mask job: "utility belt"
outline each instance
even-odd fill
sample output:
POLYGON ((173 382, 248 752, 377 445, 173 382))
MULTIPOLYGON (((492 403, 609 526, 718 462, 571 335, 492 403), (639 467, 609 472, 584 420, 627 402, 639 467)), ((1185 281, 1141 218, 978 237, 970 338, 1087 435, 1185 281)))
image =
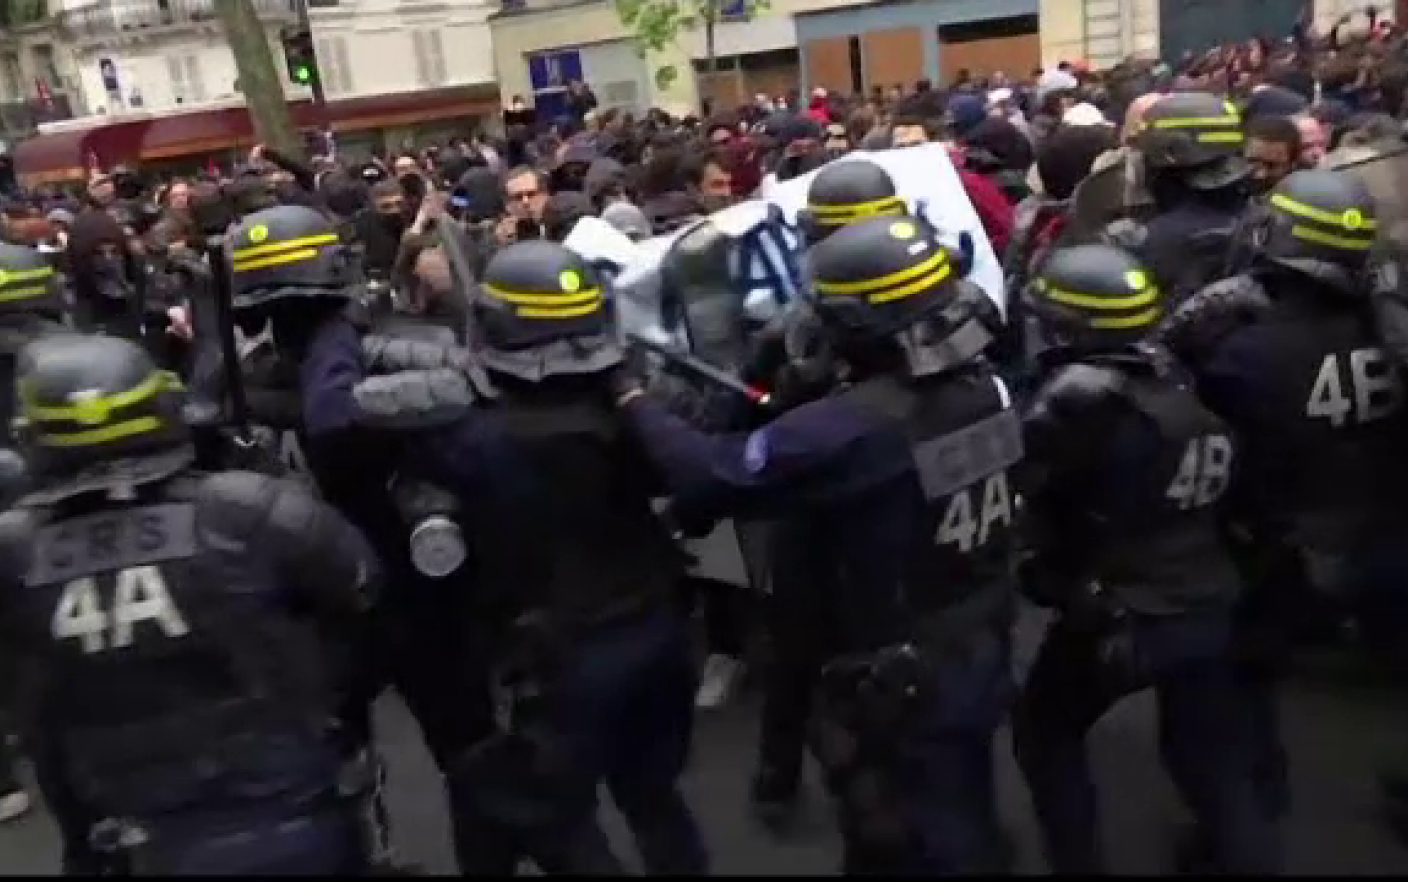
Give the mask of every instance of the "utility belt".
MULTIPOLYGON (((253 780, 277 781, 277 776, 257 768, 268 751, 288 751, 288 768, 305 767, 310 770, 300 777, 309 786, 336 773, 336 754, 331 723, 322 725, 312 717, 292 716, 250 706, 239 699, 193 710, 134 726, 74 730, 62 739, 61 754, 67 780, 77 797, 96 813, 179 814, 196 807, 213 792, 239 789, 240 763, 250 763, 253 780), (209 746, 198 752, 181 751, 192 743, 209 746), (175 759, 170 754, 173 747, 183 754, 175 759), (315 764, 324 761, 321 772, 315 764)), ((255 788, 245 787, 255 800, 267 797, 255 788)))
MULTIPOLYGON (((312 818, 345 823, 347 840, 355 843, 346 854, 346 872, 357 872, 370 861, 383 835, 376 831, 371 804, 377 788, 378 772, 370 752, 365 752, 347 763, 334 785, 295 795, 288 794, 243 806, 236 811, 220 812, 187 811, 175 814, 146 817, 106 817, 96 822, 88 829, 87 844, 99 869, 99 876, 144 876, 171 875, 179 870, 182 853, 193 843, 209 843, 248 835, 255 830, 277 831, 287 824, 312 818)), ((240 844, 238 852, 260 847, 257 841, 240 844)))

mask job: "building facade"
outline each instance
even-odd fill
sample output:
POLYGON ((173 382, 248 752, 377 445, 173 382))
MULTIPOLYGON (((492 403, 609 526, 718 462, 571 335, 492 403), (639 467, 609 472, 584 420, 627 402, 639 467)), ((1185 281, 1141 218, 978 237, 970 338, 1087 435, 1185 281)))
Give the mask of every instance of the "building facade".
MULTIPOLYGON (((60 178, 81 174, 88 165, 135 161, 195 165, 208 161, 233 162, 256 141, 240 87, 237 63, 226 41, 214 4, 228 0, 53 0, 60 4, 46 26, 72 71, 68 80, 90 113, 82 118, 38 126, 43 137, 26 142, 17 160, 21 173, 36 178, 60 178)), ((498 110, 485 2, 401 0, 251 0, 265 29, 275 66, 296 124, 310 134, 310 143, 326 144, 320 132, 332 132, 335 150, 356 157, 395 149, 407 141, 467 134, 498 110), (281 41, 286 29, 299 27, 304 14, 311 30, 326 104, 316 106, 311 88, 291 81, 281 41)), ((4 41, 0 41, 0 88, 9 75, 4 41)))
MULTIPOLYGON (((1132 55, 1170 60, 1230 40, 1287 33, 1304 11, 1304 0, 857 0, 776 0, 752 19, 729 15, 729 2, 723 0, 714 61, 709 63, 701 32, 686 33, 664 54, 644 59, 611 0, 504 0, 490 20, 500 93, 505 102, 517 95, 544 108, 546 118, 561 112, 566 83, 577 78, 591 85, 601 105, 643 110, 650 107, 694 109, 702 96, 717 106, 733 106, 757 92, 772 94, 817 87, 858 93, 924 79, 949 83, 961 69, 978 76, 998 72, 1024 77, 1035 67, 1080 59, 1100 68, 1132 55), (667 65, 681 72, 693 67, 696 77, 680 77, 666 89, 654 82, 654 71, 667 65)), ((1324 29, 1342 16, 1375 5, 1391 14, 1398 5, 1408 10, 1408 0, 1313 0, 1314 21, 1324 29)))
POLYGON ((0 139, 8 147, 11 142, 32 135, 39 125, 85 115, 87 111, 69 44, 58 31, 55 18, 44 0, 19 0, 0 5, 0 139))

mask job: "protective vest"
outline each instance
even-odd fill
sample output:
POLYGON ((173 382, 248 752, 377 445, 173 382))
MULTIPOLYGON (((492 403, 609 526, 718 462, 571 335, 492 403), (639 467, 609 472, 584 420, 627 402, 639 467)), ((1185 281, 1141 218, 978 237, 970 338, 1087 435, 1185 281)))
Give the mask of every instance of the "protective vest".
MULTIPOLYGON (((884 420, 906 440, 912 462, 911 480, 906 481, 908 504, 878 506, 875 513, 889 522, 878 525, 904 539, 889 554, 878 546, 867 556, 878 570, 849 574, 861 596, 880 597, 897 586, 916 636, 942 642, 961 637, 1006 612, 1013 584, 1015 495, 1010 473, 1022 456, 1021 424, 1004 384, 985 367, 973 367, 942 374, 908 386, 896 378, 876 378, 853 387, 841 397, 884 420)), ((893 483, 878 492, 900 492, 893 483)), ((871 531, 881 544, 885 541, 880 531, 871 531)), ((858 510, 854 518, 870 517, 858 510)))
POLYGON ((526 607, 551 610, 556 624, 570 631, 588 627, 666 600, 677 585, 682 560, 673 540, 650 506, 652 494, 647 461, 609 406, 577 396, 549 401, 510 397, 485 417, 502 429, 509 448, 504 466, 515 474, 498 476, 512 489, 487 502, 495 507, 486 531, 473 524, 471 542, 481 543, 476 554, 491 596, 515 597, 526 607))
POLYGON ((330 661, 312 624, 282 612, 269 596, 280 591, 257 547, 201 527, 226 502, 193 474, 148 489, 142 499, 129 502, 76 500, 73 508, 19 510, 8 516, 0 538, 0 553, 23 572, 24 590, 0 601, 0 614, 17 624, 47 666, 46 689, 40 700, 39 727, 65 787, 93 818, 149 819, 185 810, 218 811, 257 799, 305 800, 317 796, 335 780, 338 758, 328 736, 334 706, 330 661))
POLYGON ((1238 453, 1229 428, 1198 402, 1190 387, 1173 376, 1152 371, 1096 364, 1089 366, 1105 374, 1111 394, 1121 405, 1109 423, 1099 428, 1071 424, 1072 444, 1080 444, 1079 433, 1095 432, 1104 439, 1099 459, 1077 478, 1067 537, 1077 556, 1085 562, 1084 575, 1112 592, 1131 609, 1155 615, 1176 612, 1231 596, 1237 582, 1218 540, 1216 504, 1229 487, 1238 453))
POLYGON ((1258 319, 1225 338, 1212 364, 1209 383, 1218 399, 1213 403, 1232 422, 1245 446, 1245 490, 1238 499, 1247 516, 1300 545, 1327 552, 1348 552, 1361 541, 1400 533, 1404 494, 1408 489, 1408 471, 1402 454, 1408 430, 1402 371, 1381 345, 1367 306, 1299 291, 1275 278, 1265 282, 1274 302, 1258 319))

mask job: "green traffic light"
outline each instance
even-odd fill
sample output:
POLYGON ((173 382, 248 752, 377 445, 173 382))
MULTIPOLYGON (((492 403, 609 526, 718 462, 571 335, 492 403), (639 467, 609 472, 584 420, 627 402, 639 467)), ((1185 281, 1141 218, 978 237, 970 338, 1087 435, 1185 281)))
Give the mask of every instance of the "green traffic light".
POLYGON ((312 78, 312 72, 310 67, 306 66, 298 66, 294 72, 294 79, 301 83, 309 83, 312 78))

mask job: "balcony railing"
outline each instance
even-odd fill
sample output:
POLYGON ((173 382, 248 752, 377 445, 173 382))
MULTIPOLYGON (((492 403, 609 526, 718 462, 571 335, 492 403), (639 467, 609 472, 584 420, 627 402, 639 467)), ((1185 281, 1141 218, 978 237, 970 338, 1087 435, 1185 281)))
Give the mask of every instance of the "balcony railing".
MULTIPOLYGON (((69 32, 78 36, 97 37, 120 32, 135 32, 160 28, 177 27, 216 21, 215 3, 220 0, 98 0, 90 5, 63 11, 60 24, 69 32)), ((296 18, 296 0, 254 0, 255 11, 261 18, 273 21, 286 21, 296 18)))
POLYGON ((0 102, 0 131, 8 135, 21 135, 33 132, 40 123, 54 122, 74 118, 68 95, 58 93, 51 96, 47 103, 36 98, 15 102, 0 102))

